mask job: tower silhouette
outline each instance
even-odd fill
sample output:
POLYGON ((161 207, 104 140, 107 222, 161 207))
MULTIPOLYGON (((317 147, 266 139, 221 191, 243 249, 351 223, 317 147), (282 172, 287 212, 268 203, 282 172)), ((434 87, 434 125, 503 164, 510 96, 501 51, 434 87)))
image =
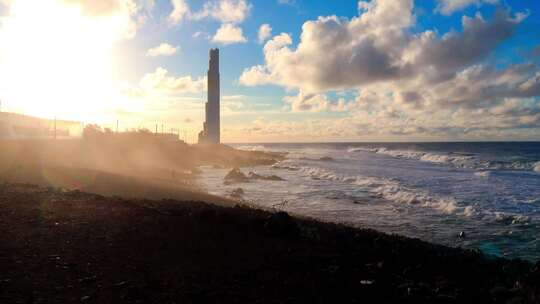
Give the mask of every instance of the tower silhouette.
POLYGON ((203 125, 203 129, 199 134, 199 143, 204 144, 220 144, 220 84, 219 61, 219 49, 215 48, 210 50, 209 55, 209 67, 207 77, 207 101, 205 105, 205 121, 203 125))

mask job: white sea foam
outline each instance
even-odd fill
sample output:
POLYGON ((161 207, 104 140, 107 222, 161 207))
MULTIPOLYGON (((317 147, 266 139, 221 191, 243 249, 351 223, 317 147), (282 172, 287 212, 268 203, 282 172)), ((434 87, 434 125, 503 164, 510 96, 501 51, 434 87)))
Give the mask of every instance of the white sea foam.
POLYGON ((391 150, 384 148, 363 148, 349 148, 347 152, 368 152, 391 156, 391 157, 409 159, 417 160, 426 162, 437 163, 461 163, 469 161, 474 158, 470 155, 450 154, 432 153, 420 151, 410 150, 391 150))
POLYGON ((524 215, 507 213, 501 212, 494 212, 494 217, 495 221, 514 225, 517 224, 526 224, 530 222, 530 217, 524 215))
POLYGON ((479 172, 475 172, 474 175, 478 177, 486 178, 490 177, 491 173, 490 171, 477 171, 479 172))
POLYGON ((355 147, 356 148, 350 147, 352 148, 348 148, 348 152, 350 153, 355 152, 377 152, 378 148, 373 148, 355 147))
POLYGON ((389 201, 411 205, 417 205, 434 209, 447 214, 458 214, 468 216, 474 214, 474 209, 469 206, 459 206, 454 198, 450 197, 443 197, 429 194, 428 192, 416 189, 412 189, 405 186, 396 181, 381 178, 360 176, 344 176, 324 169, 311 167, 300 167, 300 172, 306 176, 316 179, 350 183, 366 188, 366 190, 375 195, 389 201))
POLYGON ((349 148, 347 152, 365 152, 381 154, 397 158, 416 160, 433 163, 452 165, 459 167, 464 167, 476 169, 493 170, 532 170, 540 173, 540 162, 521 161, 505 162, 500 161, 478 160, 472 155, 459 153, 436 153, 412 150, 391 150, 383 147, 379 148, 372 148, 358 147, 356 148, 349 148))
POLYGON ((245 146, 241 146, 237 147, 238 150, 253 151, 263 151, 267 149, 264 146, 260 145, 243 145, 245 146))
POLYGON ((292 165, 287 165, 280 162, 277 163, 271 166, 271 168, 276 169, 283 169, 291 171, 298 171, 300 168, 296 166, 292 165))

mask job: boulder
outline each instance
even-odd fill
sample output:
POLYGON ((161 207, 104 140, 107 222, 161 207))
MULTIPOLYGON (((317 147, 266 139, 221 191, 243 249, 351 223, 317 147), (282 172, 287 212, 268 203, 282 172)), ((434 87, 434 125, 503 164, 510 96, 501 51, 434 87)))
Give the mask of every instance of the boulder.
POLYGON ((237 188, 235 189, 230 192, 230 196, 234 198, 241 198, 245 193, 243 189, 241 188, 237 188))
POLYGON ((226 184, 236 183, 240 183, 249 182, 249 178, 238 168, 233 168, 225 177, 224 179, 226 184))
POLYGON ((258 180, 278 181, 283 181, 284 179, 276 175, 270 175, 268 176, 260 175, 254 172, 249 172, 248 175, 249 179, 258 180))

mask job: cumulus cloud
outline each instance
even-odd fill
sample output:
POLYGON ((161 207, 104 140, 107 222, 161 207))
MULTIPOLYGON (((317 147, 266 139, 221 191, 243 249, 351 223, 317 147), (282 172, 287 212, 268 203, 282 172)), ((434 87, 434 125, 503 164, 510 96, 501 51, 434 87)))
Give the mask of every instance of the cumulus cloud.
POLYGON ((171 0, 171 4, 173 8, 173 10, 168 17, 169 23, 175 25, 180 23, 185 17, 189 15, 190 11, 189 7, 185 0, 171 0))
POLYGON ((232 24, 223 24, 217 31, 212 40, 213 42, 218 43, 225 45, 233 44, 238 43, 243 43, 247 42, 246 38, 243 36, 243 32, 241 28, 236 26, 232 24))
POLYGON ((329 111, 342 112, 348 109, 347 105, 342 97, 336 102, 329 100, 327 96, 323 94, 304 94, 303 92, 299 92, 299 94, 294 96, 286 96, 282 99, 287 103, 290 104, 291 110, 294 112, 301 112, 305 111, 316 112, 329 111))
POLYGON ((105 16, 114 14, 118 12, 126 9, 134 12, 137 8, 137 3, 132 0, 95 0, 91 1, 77 0, 61 0, 67 4, 74 4, 80 6, 83 12, 86 14, 94 16, 105 16))
MULTIPOLYGON (((109 18, 114 19, 115 24, 114 26, 116 31, 122 31, 124 38, 132 38, 135 36, 138 29, 145 21, 148 16, 149 9, 152 5, 152 2, 146 2, 134 0, 96 0, 92 1, 78 0, 57 0, 58 2, 69 5, 78 6, 83 14, 90 17, 105 18, 109 18)), ((21 0, 7 0, 7 3, 12 5, 21 0)))
POLYGON ((201 10, 192 14, 191 18, 198 20, 203 18, 210 17, 219 21, 223 23, 235 23, 237 24, 242 22, 246 19, 249 14, 252 7, 250 3, 245 0, 215 0, 206 2, 201 10))
POLYGON ((249 16, 252 6, 247 0, 212 0, 205 2, 201 10, 193 12, 185 0, 171 0, 173 7, 173 11, 169 17, 170 23, 174 25, 180 23, 183 19, 188 18, 192 20, 200 20, 206 18, 212 18, 222 23, 220 27, 212 38, 207 34, 202 32, 198 32, 194 34, 195 38, 202 36, 215 42, 225 45, 237 43, 243 43, 247 41, 243 34, 243 30, 237 25, 244 21, 249 16))
POLYGON ((272 27, 268 24, 262 24, 259 29, 258 34, 258 40, 260 44, 264 43, 272 34, 272 27))
POLYGON ((440 13, 445 15, 449 15, 457 11, 459 11, 472 5, 476 5, 478 7, 484 4, 495 4, 499 2, 498 0, 438 0, 438 4, 435 10, 440 13))
POLYGON ((176 54, 178 50, 178 47, 175 47, 167 43, 161 43, 160 45, 150 49, 147 51, 146 56, 149 57, 166 56, 170 56, 176 54))
POLYGON ((370 2, 359 1, 359 15, 350 19, 334 16, 322 17, 303 23, 299 44, 294 45, 292 36, 284 33, 275 36, 263 46, 264 64, 246 68, 238 80, 245 86, 275 84, 297 92, 297 95, 285 96, 284 103, 292 111, 347 111, 352 119, 362 121, 362 125, 350 124, 368 132, 402 135, 419 134, 430 135, 451 134, 484 135, 488 133, 507 134, 511 129, 540 128, 538 97, 540 96, 540 71, 536 65, 527 63, 502 66, 493 66, 486 60, 495 48, 514 34, 516 28, 528 15, 523 13, 511 13, 509 9, 498 9, 489 19, 479 14, 461 17, 462 30, 440 34, 434 30, 419 32, 410 31, 416 24, 412 1, 374 0, 370 2), (328 92, 356 89, 356 97, 350 100, 330 100, 328 92), (377 130, 371 130, 365 123, 377 125, 377 130))
POLYGON ((265 66, 247 68, 241 78, 241 83, 254 85, 258 79, 265 83, 269 82, 293 88, 300 88, 307 92, 358 87, 376 82, 391 81, 423 75, 427 75, 432 79, 442 79, 450 76, 455 71, 484 57, 503 41, 511 36, 518 22, 505 11, 500 11, 488 22, 480 15, 462 18, 463 32, 449 32, 441 37, 433 30, 414 35, 407 30, 413 25, 412 2, 406 0, 397 2, 385 0, 368 2, 360 2, 360 15, 350 20, 334 16, 320 17, 316 20, 304 23, 300 40, 296 48, 292 47, 292 38, 287 34, 281 34, 268 41, 264 47, 265 66))
POLYGON ((144 75, 140 81, 137 90, 139 95, 143 94, 157 94, 176 95, 190 93, 200 93, 206 91, 206 77, 200 77, 196 80, 190 76, 177 77, 171 76, 165 68, 158 67, 155 71, 144 75))

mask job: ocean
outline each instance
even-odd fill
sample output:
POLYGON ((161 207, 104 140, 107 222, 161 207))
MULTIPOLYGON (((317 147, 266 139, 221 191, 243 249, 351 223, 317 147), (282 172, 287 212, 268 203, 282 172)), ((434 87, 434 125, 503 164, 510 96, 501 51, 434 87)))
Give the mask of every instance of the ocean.
POLYGON ((224 185, 223 179, 230 169, 204 167, 198 181, 211 194, 227 196, 236 188, 243 188, 243 200, 260 207, 277 209, 308 217, 412 237, 440 244, 479 250, 491 255, 535 261, 540 260, 540 142, 496 142, 468 143, 348 143, 231 145, 239 149, 278 152, 286 153, 286 159, 272 166, 258 166, 241 169, 247 174, 250 170, 261 175, 277 175, 285 181, 272 181, 258 180, 240 184, 224 185))

